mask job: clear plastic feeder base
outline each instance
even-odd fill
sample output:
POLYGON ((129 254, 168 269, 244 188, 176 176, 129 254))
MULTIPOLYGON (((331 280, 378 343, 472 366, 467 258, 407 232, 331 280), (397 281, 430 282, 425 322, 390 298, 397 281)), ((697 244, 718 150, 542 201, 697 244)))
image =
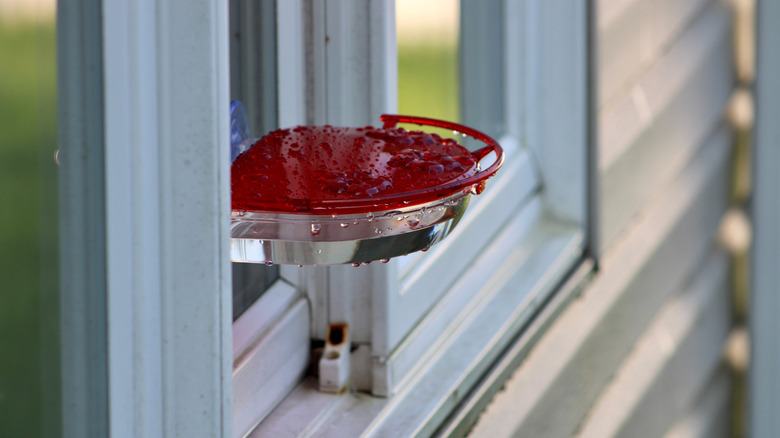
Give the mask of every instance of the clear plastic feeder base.
POLYGON ((471 193, 462 192, 450 197, 421 205, 374 213, 331 216, 323 216, 245 212, 233 211, 231 230, 231 257, 233 261, 274 264, 317 265, 351 264, 356 265, 379 260, 385 261, 391 258, 422 250, 426 250, 446 237, 456 226, 466 209, 471 193))

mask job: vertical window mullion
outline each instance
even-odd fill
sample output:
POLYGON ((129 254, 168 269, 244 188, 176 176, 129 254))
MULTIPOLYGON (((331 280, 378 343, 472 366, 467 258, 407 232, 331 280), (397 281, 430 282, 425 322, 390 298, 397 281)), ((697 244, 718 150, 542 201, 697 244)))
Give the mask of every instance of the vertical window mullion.
POLYGON ((108 343, 108 407, 110 436, 229 436, 231 400, 231 316, 229 246, 229 102, 227 5, 204 0, 144 2, 105 3, 102 34, 104 61, 106 226, 108 343))

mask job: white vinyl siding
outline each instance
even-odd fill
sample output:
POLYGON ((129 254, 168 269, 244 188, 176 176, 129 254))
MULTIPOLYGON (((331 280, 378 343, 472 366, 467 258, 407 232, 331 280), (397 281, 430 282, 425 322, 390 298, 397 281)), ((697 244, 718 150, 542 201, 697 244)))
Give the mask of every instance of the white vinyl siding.
POLYGON ((599 132, 598 167, 600 175, 599 192, 601 203, 599 207, 601 249, 602 253, 622 235, 650 198, 679 172, 722 118, 734 84, 730 15, 726 6, 716 3, 704 11, 666 52, 660 54, 648 68, 599 112, 599 132))
POLYGON ((595 16, 597 92, 594 98, 598 131, 596 178, 599 272, 535 344, 502 390, 496 395, 469 435, 477 437, 528 436, 635 437, 676 436, 689 430, 696 436, 725 436, 723 413, 730 401, 730 379, 723 371, 722 349, 732 327, 729 258, 715 243, 717 230, 730 201, 733 131, 725 120, 726 105, 735 88, 731 7, 719 1, 674 2, 601 0, 595 16))
POLYGON ((506 436, 510 433, 532 436, 570 436, 587 416, 589 411, 655 315, 664 304, 683 290, 711 251, 720 216, 727 206, 728 166, 730 138, 726 129, 720 134, 715 136, 664 193, 647 206, 642 217, 632 227, 620 244, 601 259, 600 271, 578 299, 573 301, 533 349, 530 355, 507 384, 506 390, 498 395, 475 430, 484 430, 484 436, 506 436))

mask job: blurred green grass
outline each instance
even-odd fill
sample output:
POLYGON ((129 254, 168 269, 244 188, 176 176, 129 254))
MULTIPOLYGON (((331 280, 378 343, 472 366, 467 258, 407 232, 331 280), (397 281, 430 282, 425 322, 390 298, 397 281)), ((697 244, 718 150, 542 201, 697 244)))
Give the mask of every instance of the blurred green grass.
POLYGON ((3 61, 0 76, 0 263, 2 267, 2 282, 0 286, 0 437, 33 437, 42 435, 44 392, 44 374, 54 375, 58 372, 56 344, 43 343, 43 326, 56 330, 56 301, 57 273, 56 170, 52 158, 56 143, 56 50, 54 23, 4 23, 0 28, 0 57, 3 61), (42 309, 48 309, 46 317, 42 317, 42 309))
POLYGON ((398 51, 398 59, 399 113, 435 118, 451 121, 459 121, 459 89, 458 85, 459 73, 458 53, 456 45, 438 44, 432 44, 422 41, 418 44, 399 44, 398 51))

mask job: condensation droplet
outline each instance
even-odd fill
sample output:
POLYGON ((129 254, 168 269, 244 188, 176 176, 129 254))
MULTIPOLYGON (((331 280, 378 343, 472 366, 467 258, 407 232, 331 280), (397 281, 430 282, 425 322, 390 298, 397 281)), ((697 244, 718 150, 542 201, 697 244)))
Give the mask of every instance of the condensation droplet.
POLYGON ((346 228, 350 225, 347 223, 340 223, 340 227, 342 228, 346 228))
POLYGON ((321 224, 311 224, 311 234, 312 236, 316 236, 320 234, 321 228, 321 224))
POLYGON ((384 258, 386 259, 381 259, 381 263, 387 263, 391 260, 388 258, 384 258))
POLYGON ((354 267, 358 267, 362 265, 358 262, 354 262, 356 263, 352 263, 353 268, 354 267))

